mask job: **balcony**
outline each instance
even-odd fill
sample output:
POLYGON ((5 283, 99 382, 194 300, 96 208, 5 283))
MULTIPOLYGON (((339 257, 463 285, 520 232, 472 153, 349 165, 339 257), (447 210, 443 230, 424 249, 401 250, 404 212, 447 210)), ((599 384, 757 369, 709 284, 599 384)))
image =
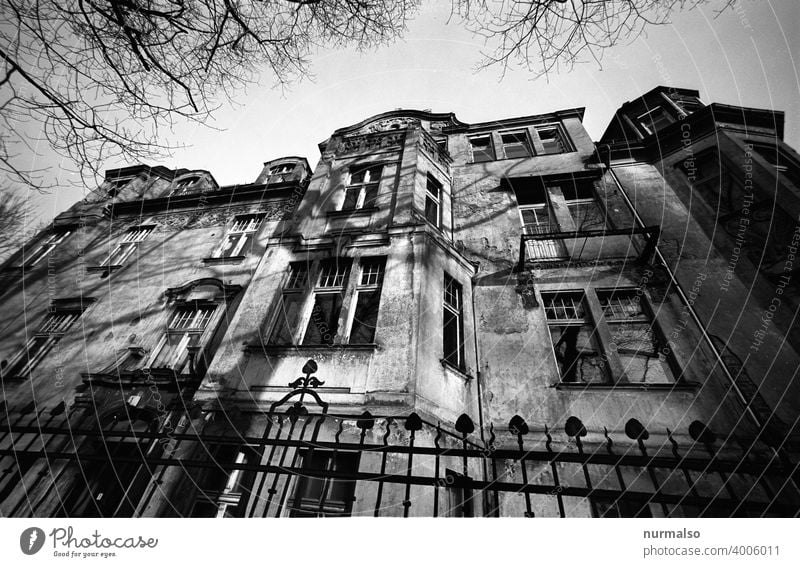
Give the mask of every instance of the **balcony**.
POLYGON ((575 266, 609 262, 647 262, 651 258, 657 244, 660 230, 658 226, 617 229, 565 231, 543 231, 536 233, 521 234, 520 241, 518 272, 531 267, 560 267, 571 265, 575 266))

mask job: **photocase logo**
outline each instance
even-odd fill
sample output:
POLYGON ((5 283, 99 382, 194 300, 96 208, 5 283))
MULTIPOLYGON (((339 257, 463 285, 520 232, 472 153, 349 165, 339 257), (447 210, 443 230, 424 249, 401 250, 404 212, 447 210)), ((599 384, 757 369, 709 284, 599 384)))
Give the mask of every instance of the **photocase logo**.
POLYGON ((40 551, 45 542, 45 534, 43 530, 37 527, 31 527, 23 531, 20 537, 20 547, 23 553, 27 555, 33 555, 40 551))

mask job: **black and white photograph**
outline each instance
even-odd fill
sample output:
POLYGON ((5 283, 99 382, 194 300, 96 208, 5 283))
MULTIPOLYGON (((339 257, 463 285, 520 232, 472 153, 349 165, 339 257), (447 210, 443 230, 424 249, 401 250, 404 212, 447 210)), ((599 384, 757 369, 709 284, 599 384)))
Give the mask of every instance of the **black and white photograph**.
POLYGON ((800 117, 800 2, 787 0, 0 0, 0 560, 5 565, 171 562, 294 561, 332 565, 442 561, 466 565, 554 560, 614 565, 800 564, 800 546, 793 537, 800 512, 800 117))

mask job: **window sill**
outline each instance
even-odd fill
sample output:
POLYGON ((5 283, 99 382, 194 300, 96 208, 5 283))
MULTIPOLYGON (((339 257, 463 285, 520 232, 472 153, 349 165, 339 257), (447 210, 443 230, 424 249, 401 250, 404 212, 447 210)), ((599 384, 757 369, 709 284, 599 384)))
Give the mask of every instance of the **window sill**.
POLYGON ((241 256, 219 257, 211 257, 202 259, 202 263, 209 265, 232 264, 239 264, 246 260, 247 256, 241 256))
POLYGON ((246 344, 244 349, 250 352, 262 352, 266 354, 278 354, 291 353, 295 352, 299 353, 342 350, 343 351, 357 351, 370 352, 378 349, 378 345, 374 343, 366 343, 364 344, 322 344, 314 345, 306 344, 298 345, 246 344))
POLYGON ((700 387, 701 383, 684 381, 685 382, 665 383, 632 383, 628 382, 614 383, 558 383, 552 386, 558 390, 579 391, 594 390, 603 391, 614 390, 637 391, 655 391, 666 392, 673 391, 696 392, 700 387))
POLYGON ((368 216, 380 210, 380 208, 376 206, 371 207, 367 207, 358 209, 350 209, 330 211, 326 214, 329 218, 333 217, 334 218, 357 216, 368 216))
POLYGON ((462 378, 465 382, 469 382, 475 378, 468 374, 465 369, 460 368, 444 359, 440 359, 441 365, 446 369, 448 369, 457 374, 458 377, 462 378))

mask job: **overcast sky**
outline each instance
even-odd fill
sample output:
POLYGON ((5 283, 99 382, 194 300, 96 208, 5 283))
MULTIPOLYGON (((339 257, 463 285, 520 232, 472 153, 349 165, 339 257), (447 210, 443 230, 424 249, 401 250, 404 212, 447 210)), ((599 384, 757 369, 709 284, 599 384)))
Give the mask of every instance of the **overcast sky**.
MULTIPOLYGON (((596 141, 619 106, 658 85, 699 89, 702 101, 783 110, 786 114, 785 140, 800 149, 800 81, 796 57, 800 58, 800 3, 796 0, 740 0, 738 8, 716 17, 713 5, 673 16, 671 25, 648 28, 647 34, 633 43, 606 51, 601 67, 590 61, 570 71, 535 80, 523 71, 509 71, 501 81, 499 69, 474 71, 484 43, 456 25, 447 25, 449 2, 429 1, 409 28, 404 40, 374 52, 361 54, 349 49, 321 53, 312 61, 313 80, 306 80, 282 94, 266 85, 241 94, 238 108, 220 110, 213 125, 223 131, 195 128, 177 129, 171 137, 191 146, 160 162, 163 166, 208 169, 221 185, 253 182, 265 161, 287 155, 306 156, 313 167, 319 158, 317 143, 327 138, 333 130, 359 121, 374 114, 398 108, 429 109, 435 112, 454 112, 460 120, 470 123, 549 112, 565 108, 586 107, 585 126, 596 141)), ((64 189, 47 196, 30 195, 40 218, 47 221, 83 196, 81 189, 64 189)), ((32 166, 58 167, 58 160, 46 155, 32 159, 32 166)), ((115 168, 125 164, 109 163, 106 168, 115 168)))

